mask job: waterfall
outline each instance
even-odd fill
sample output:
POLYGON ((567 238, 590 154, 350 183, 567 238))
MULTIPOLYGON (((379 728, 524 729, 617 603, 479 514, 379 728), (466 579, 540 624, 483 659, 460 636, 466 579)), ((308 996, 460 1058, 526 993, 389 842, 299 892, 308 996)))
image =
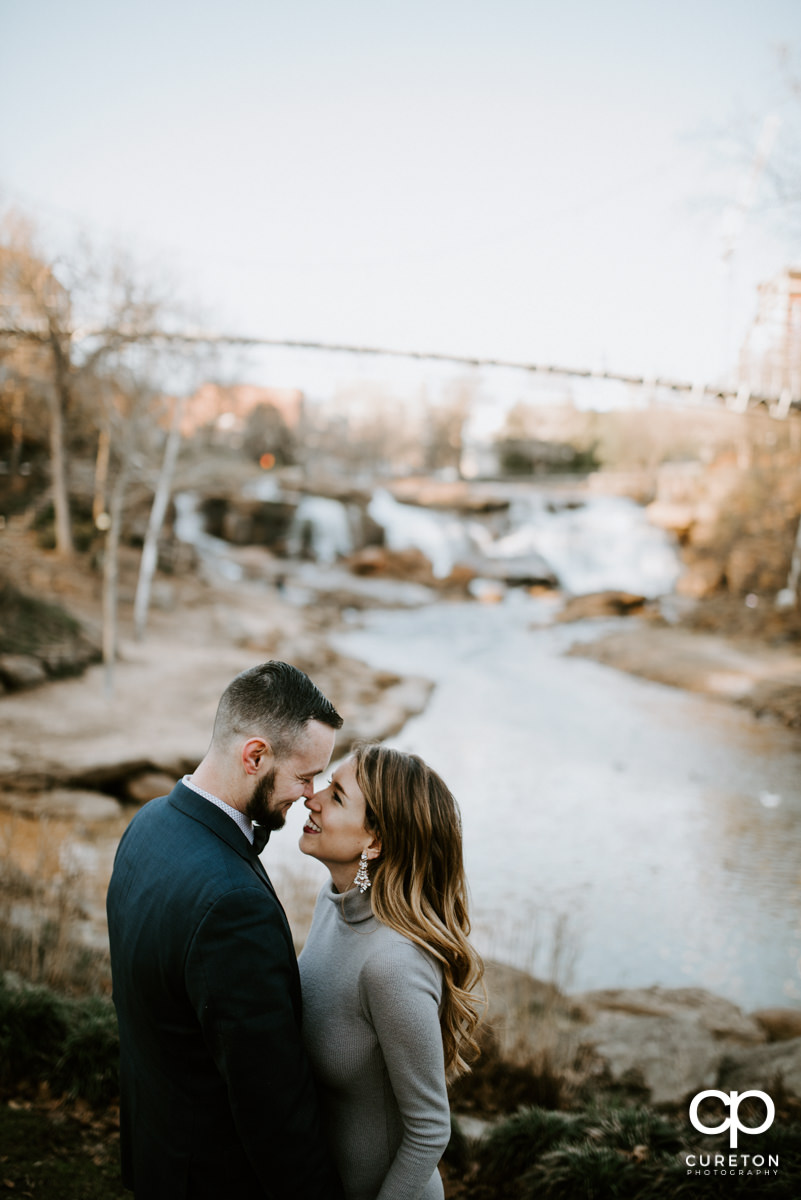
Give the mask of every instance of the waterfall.
POLYGON ((287 538, 287 551, 291 558, 311 558, 318 563, 329 565, 354 550, 354 541, 345 505, 339 501, 323 497, 306 495, 302 498, 294 515, 287 538))

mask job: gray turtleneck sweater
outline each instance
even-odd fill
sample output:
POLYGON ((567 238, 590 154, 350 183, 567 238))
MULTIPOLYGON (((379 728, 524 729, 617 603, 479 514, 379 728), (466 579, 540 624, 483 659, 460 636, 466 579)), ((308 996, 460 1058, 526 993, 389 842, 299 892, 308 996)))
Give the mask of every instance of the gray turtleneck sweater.
POLYGON ((450 1121, 438 1011, 442 988, 441 971, 432 956, 373 917, 369 892, 336 893, 330 881, 320 891, 310 932, 299 960, 303 998, 303 1035, 319 1088, 326 1133, 348 1200, 440 1200, 444 1192, 436 1167, 450 1137, 450 1121))

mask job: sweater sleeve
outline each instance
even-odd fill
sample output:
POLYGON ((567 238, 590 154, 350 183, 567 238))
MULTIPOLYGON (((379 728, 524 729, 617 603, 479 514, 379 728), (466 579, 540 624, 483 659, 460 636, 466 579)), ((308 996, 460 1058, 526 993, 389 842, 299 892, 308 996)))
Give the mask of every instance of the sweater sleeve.
POLYGON ((441 977, 434 960, 410 942, 401 942, 369 958, 362 968, 359 984, 362 1007, 376 1032, 403 1124, 402 1141, 376 1200, 417 1200, 435 1170, 450 1138, 450 1113, 446 1084, 439 1012, 441 977))

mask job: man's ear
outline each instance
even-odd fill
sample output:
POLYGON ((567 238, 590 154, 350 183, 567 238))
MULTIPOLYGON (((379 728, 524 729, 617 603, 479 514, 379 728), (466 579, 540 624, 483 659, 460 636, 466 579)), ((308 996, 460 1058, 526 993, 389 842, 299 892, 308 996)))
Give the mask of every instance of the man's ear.
POLYGON ((260 737, 252 737, 242 744, 241 759, 246 774, 253 775, 258 774, 265 764, 269 764, 274 756, 269 742, 260 737))

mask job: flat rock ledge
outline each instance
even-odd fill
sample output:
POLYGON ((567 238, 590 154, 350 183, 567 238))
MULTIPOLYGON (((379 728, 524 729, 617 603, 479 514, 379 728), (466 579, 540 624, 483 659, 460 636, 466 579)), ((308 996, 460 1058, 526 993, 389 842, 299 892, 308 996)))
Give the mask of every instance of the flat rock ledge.
POLYGON ((90 823, 118 818, 120 814, 120 805, 115 797, 91 790, 68 788, 57 788, 52 790, 37 792, 8 791, 0 793, 0 808, 30 818, 64 820, 90 823))

